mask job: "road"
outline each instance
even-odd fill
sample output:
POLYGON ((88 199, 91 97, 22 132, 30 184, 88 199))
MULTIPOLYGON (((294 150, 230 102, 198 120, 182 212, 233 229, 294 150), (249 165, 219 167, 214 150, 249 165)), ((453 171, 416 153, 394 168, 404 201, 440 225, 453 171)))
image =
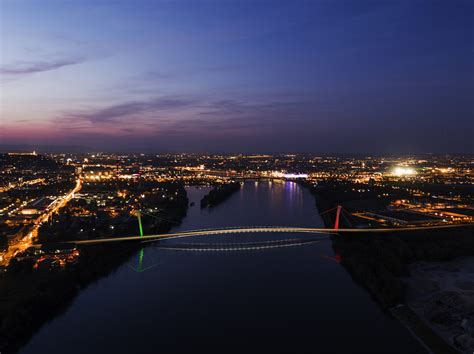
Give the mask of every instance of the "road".
POLYGON ((42 223, 47 221, 53 214, 57 212, 67 204, 74 196, 74 194, 80 191, 82 187, 82 182, 80 178, 76 179, 76 184, 74 188, 64 196, 59 197, 53 202, 51 207, 47 209, 44 213, 34 220, 28 233, 16 243, 9 246, 7 251, 0 256, 0 266, 7 266, 12 258, 19 252, 21 252, 32 246, 34 240, 38 235, 38 230, 42 223))

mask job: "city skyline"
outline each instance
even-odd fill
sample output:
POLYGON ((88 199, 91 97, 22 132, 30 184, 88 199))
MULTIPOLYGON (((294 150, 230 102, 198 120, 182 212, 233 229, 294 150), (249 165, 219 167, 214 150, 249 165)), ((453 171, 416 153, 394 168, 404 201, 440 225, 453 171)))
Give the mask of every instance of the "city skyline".
POLYGON ((474 131, 472 94, 474 87, 473 46, 473 2, 411 1, 266 2, 180 2, 140 1, 140 7, 130 1, 73 1, 19 2, 6 0, 1 3, 1 92, 0 145, 81 145, 95 150, 147 152, 290 152, 365 153, 473 153, 474 149, 469 137, 474 131))

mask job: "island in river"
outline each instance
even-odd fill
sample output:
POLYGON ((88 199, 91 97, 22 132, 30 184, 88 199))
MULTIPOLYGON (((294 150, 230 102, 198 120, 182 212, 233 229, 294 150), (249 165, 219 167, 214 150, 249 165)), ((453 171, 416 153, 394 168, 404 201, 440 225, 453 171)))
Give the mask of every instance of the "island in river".
POLYGON ((208 194, 203 197, 200 202, 201 208, 214 207, 225 201, 228 198, 234 193, 238 191, 241 187, 241 184, 238 182, 231 182, 233 181, 225 183, 216 185, 213 189, 210 190, 208 194))

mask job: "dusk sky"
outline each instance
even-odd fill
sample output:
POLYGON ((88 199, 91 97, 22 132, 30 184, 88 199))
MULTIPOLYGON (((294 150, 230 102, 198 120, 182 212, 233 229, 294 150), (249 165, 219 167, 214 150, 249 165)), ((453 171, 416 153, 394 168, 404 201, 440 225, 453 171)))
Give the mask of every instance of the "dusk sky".
POLYGON ((173 151, 220 152, 366 152, 380 153, 417 152, 474 152, 474 1, 423 0, 403 1, 317 1, 246 1, 228 0, 200 1, 0 0, 0 55, 1 93, 0 144, 80 145, 106 150, 161 152, 173 151))

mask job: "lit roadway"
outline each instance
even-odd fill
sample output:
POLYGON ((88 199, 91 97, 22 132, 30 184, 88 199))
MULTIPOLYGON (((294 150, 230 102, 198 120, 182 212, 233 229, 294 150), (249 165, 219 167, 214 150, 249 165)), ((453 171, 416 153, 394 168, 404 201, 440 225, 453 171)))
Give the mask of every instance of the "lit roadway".
POLYGON ((21 239, 16 243, 9 246, 7 252, 3 253, 0 257, 0 265, 4 266, 8 265, 10 260, 16 253, 21 252, 32 246, 33 246, 33 239, 37 236, 38 230, 42 222, 46 222, 51 216, 65 206, 82 187, 80 178, 78 178, 75 186, 66 196, 59 197, 52 203, 52 207, 47 209, 44 214, 41 215, 34 221, 31 229, 26 236, 21 239))
POLYGON ((474 222, 470 224, 456 224, 432 226, 416 227, 390 228, 356 229, 342 229, 320 228, 286 227, 261 226, 259 227, 236 227, 213 229, 194 230, 167 234, 160 234, 141 236, 134 236, 88 240, 68 241, 70 243, 81 245, 107 243, 130 241, 149 242, 166 239, 171 239, 192 237, 210 235, 220 235, 246 233, 290 233, 313 234, 338 234, 361 233, 388 233, 399 232, 422 231, 445 229, 474 226, 474 222))

